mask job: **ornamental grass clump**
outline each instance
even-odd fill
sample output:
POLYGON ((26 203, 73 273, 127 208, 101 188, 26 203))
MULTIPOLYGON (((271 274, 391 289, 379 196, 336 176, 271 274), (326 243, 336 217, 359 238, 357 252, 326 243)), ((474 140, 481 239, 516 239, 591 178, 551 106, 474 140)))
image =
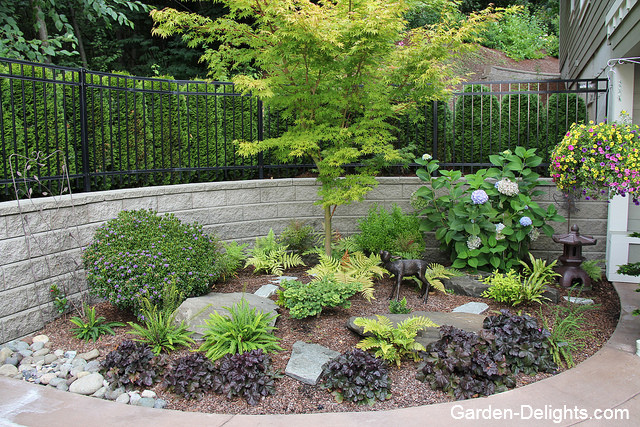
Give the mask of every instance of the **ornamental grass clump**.
POLYGON ((416 171, 419 178, 429 184, 417 190, 415 196, 423 207, 419 214, 422 218, 421 231, 433 231, 443 250, 448 252, 454 268, 497 270, 504 272, 519 266, 519 261, 526 258, 530 242, 538 238, 541 231, 550 237, 554 232, 548 221, 564 221, 552 204, 543 210, 533 198, 543 192, 537 189, 539 174, 533 170, 542 163, 542 158, 535 154, 535 150, 516 147, 513 153, 509 150, 488 157, 494 167, 463 176, 460 171, 439 170, 439 163, 428 154, 415 161, 425 167, 416 171))
POLYGON ((152 304, 162 305, 162 292, 166 283, 174 282, 185 298, 202 295, 208 292, 216 281, 226 274, 225 267, 230 264, 223 261, 225 256, 220 251, 221 247, 216 239, 204 233, 202 227, 197 224, 184 224, 172 214, 160 216, 151 210, 121 211, 117 217, 100 226, 94 235, 92 243, 83 253, 83 262, 86 270, 89 289, 97 296, 106 298, 118 308, 138 312, 142 298, 147 298, 152 304))
POLYGON ((551 155, 550 173, 559 190, 565 193, 582 196, 586 198, 607 198, 616 195, 629 195, 638 206, 639 205, 640 189, 640 137, 638 125, 619 123, 604 123, 595 124, 591 120, 588 124, 573 124, 563 139, 556 147, 551 155))

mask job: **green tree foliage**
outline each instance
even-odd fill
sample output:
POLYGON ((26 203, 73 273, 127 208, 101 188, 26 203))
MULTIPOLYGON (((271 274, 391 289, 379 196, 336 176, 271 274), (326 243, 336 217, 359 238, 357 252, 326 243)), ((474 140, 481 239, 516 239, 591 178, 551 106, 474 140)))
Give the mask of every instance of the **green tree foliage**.
POLYGON ((133 27, 133 23, 124 11, 148 10, 148 6, 139 1, 109 0, 4 0, 0 6, 0 56, 50 63, 53 56, 70 56, 79 54, 83 57, 82 62, 87 65, 83 44, 83 37, 80 24, 78 20, 82 19, 92 26, 105 26, 110 29, 113 23, 133 27))
POLYGON ((455 106, 454 128, 455 132, 455 148, 454 157, 459 157, 472 162, 488 162, 489 156, 496 153, 500 146, 500 128, 498 119, 500 112, 499 102, 497 96, 482 93, 491 91, 487 86, 474 84, 465 86, 463 90, 465 94, 460 96, 455 106))
POLYGON ((245 156, 271 150, 282 161, 309 156, 317 168, 321 185, 318 202, 325 210, 325 251, 330 254, 331 207, 360 200, 377 184, 373 176, 383 165, 401 162, 403 158, 393 147, 392 130, 388 120, 420 102, 443 98, 453 80, 448 58, 465 50, 465 42, 473 39, 491 15, 487 13, 473 15, 461 23, 448 18, 456 10, 451 4, 442 11, 442 22, 436 26, 405 31, 404 15, 410 7, 406 1, 390 2, 381 0, 321 1, 316 4, 307 0, 271 0, 262 2, 241 0, 214 0, 228 7, 228 15, 217 20, 169 9, 151 12, 156 24, 154 34, 164 37, 180 34, 190 47, 221 43, 218 49, 207 48, 201 59, 207 63, 213 78, 227 77, 234 71, 246 71, 232 80, 243 90, 263 99, 294 124, 281 136, 260 141, 239 141, 239 152, 245 156), (359 164, 355 171, 347 171, 348 164, 359 164), (246 73, 247 68, 258 72, 246 73))

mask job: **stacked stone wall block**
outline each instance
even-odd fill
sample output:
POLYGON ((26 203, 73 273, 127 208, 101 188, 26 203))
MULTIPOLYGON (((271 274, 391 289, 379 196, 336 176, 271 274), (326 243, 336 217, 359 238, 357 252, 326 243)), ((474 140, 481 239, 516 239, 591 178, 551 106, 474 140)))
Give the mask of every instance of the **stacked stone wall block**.
MULTIPOLYGON (((315 178, 290 178, 286 179, 187 184, 79 194, 17 202, 0 202, 0 343, 31 333, 42 327, 43 318, 48 322, 55 315, 48 291, 52 283, 63 285, 69 298, 80 301, 87 297, 87 286, 81 263, 81 250, 90 244, 97 227, 116 216, 124 209, 153 209, 161 213, 172 213, 185 222, 198 222, 207 233, 215 234, 220 240, 254 244, 257 237, 265 236, 271 228, 278 234, 288 226, 291 220, 300 220, 322 231, 323 208, 315 203, 319 186, 315 178), (28 239, 24 236, 23 217, 28 221, 28 239), (27 249, 27 240, 32 245, 31 260, 27 249), (20 302, 10 303, 18 298, 20 302)), ((416 177, 380 177, 379 186, 370 192, 363 202, 338 207, 332 220, 334 227, 345 237, 357 231, 357 221, 367 215, 370 208, 376 204, 390 210, 395 203, 408 213, 413 211, 409 201, 412 194, 425 184, 416 177)), ((592 235, 598 239, 598 245, 582 248, 587 259, 602 259, 605 254, 607 201, 576 201, 578 211, 571 214, 571 222, 579 225, 582 233, 592 235)), ((566 216, 566 210, 556 202, 563 198, 548 179, 538 187, 544 192, 535 198, 543 208, 554 202, 561 214, 566 216)), ((535 256, 555 259, 562 253, 562 247, 543 236, 530 247, 535 256)), ((426 259, 432 262, 448 262, 432 233, 425 233, 426 259)), ((558 233, 566 233, 566 224, 551 224, 558 233)))

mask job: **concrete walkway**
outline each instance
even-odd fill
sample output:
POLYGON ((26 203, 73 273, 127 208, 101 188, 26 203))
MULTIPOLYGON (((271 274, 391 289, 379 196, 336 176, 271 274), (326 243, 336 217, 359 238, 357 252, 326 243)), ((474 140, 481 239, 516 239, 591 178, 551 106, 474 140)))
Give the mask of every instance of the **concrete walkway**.
POLYGON ((617 329, 607 344, 591 358, 571 370, 528 386, 484 398, 389 411, 350 413, 331 413, 296 415, 270 415, 260 416, 193 413, 137 407, 73 394, 8 378, 0 378, 0 426, 151 426, 156 427, 205 426, 386 426, 468 425, 479 426, 507 425, 511 426, 528 425, 640 426, 640 357, 635 355, 635 341, 640 338, 640 318, 630 315, 634 308, 640 307, 640 293, 635 292, 637 284, 615 283, 621 302, 621 317, 617 329), (619 420, 606 420, 615 416, 619 420))

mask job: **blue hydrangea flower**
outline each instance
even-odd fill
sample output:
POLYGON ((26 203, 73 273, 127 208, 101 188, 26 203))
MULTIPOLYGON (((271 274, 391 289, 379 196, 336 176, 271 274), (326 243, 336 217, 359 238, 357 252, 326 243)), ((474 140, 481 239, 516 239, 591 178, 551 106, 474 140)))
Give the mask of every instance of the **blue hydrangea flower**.
POLYGON ((475 204, 483 204, 487 202, 489 198, 487 194, 484 190, 478 189, 480 190, 475 190, 471 195, 471 201, 475 204))
POLYGON ((523 216, 519 221, 520 225, 524 227, 532 225, 532 221, 529 217, 525 216, 523 216))

